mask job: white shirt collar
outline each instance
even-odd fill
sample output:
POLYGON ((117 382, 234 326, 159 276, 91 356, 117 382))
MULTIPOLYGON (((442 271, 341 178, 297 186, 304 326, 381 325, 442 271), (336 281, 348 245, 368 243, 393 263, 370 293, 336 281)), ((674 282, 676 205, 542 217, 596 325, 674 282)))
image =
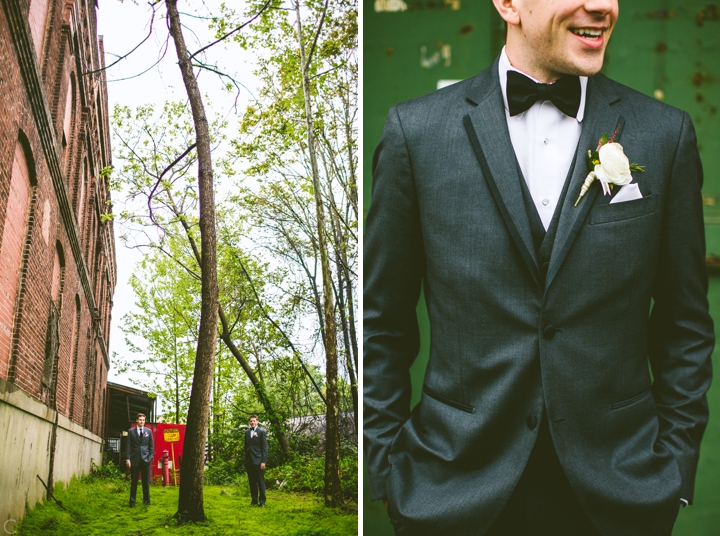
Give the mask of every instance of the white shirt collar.
MULTIPOLYGON (((499 72, 499 78, 502 91, 503 99, 506 110, 509 110, 506 91, 507 81, 507 71, 511 70, 516 71, 526 76, 535 82, 539 82, 539 81, 512 66, 506 53, 505 47, 503 47, 500 55, 498 68, 499 72)), ((584 76, 580 76, 581 92, 581 99, 576 120, 581 123, 584 117, 584 113, 586 98, 586 91, 588 78, 584 76)), ((520 114, 517 117, 524 115, 520 114)))

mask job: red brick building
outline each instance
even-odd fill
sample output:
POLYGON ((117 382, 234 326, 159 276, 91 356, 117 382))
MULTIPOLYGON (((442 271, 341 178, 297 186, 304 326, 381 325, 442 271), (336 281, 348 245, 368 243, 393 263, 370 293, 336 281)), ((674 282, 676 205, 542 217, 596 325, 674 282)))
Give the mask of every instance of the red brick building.
POLYGON ((0 18, 0 489, 17 491, 0 495, 0 523, 21 516, 27 502, 32 506, 45 491, 35 475, 51 481, 66 480, 89 469, 91 457, 99 464, 101 459, 107 373, 109 368, 108 344, 113 291, 116 283, 116 263, 112 222, 102 216, 110 211, 107 169, 111 161, 109 128, 102 39, 96 35, 96 0, 3 0, 0 18))

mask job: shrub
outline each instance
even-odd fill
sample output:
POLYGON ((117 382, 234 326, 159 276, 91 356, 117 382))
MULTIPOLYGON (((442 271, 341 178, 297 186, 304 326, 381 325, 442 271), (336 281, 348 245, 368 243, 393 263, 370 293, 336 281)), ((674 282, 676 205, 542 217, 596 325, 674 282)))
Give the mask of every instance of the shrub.
POLYGON ((91 459, 91 469, 89 473, 82 478, 83 481, 92 482, 99 479, 102 480, 118 480, 124 478, 124 472, 121 472, 117 466, 112 461, 108 461, 105 465, 99 466, 95 465, 94 459, 91 459))
POLYGON ((277 489, 284 489, 292 491, 303 491, 322 492, 324 488, 324 468, 325 462, 323 456, 299 455, 294 455, 287 460, 285 464, 267 470, 265 477, 266 483, 269 487, 277 489))
POLYGON ((354 455, 345 455, 340 458, 340 478, 342 491, 345 498, 351 499, 357 503, 358 497, 358 458, 357 451, 355 451, 354 455))
MULTIPOLYGON (((324 453, 317 452, 313 454, 295 454, 282 465, 268 469, 265 475, 266 484, 270 488, 292 491, 308 491, 316 493, 322 493, 325 485, 324 480, 325 462, 324 453)), ((353 445, 343 441, 341 445, 340 472, 341 486, 344 497, 354 501, 358 500, 358 461, 357 448, 353 445)))
POLYGON ((226 461, 224 460, 213 460, 208 466, 204 473, 204 482, 209 485, 227 485, 236 484, 246 476, 244 470, 239 472, 236 465, 233 460, 226 461))

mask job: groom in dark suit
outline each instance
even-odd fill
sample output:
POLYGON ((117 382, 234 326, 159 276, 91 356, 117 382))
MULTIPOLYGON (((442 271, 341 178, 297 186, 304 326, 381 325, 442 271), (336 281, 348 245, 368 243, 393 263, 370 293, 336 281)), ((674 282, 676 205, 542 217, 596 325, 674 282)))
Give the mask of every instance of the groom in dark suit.
POLYGON ((142 473, 142 480, 143 502, 146 506, 150 504, 149 482, 150 480, 150 467, 154 458, 154 442, 152 432, 145 424, 146 416, 140 412, 136 419, 137 426, 128 430, 128 435, 126 443, 126 465, 131 471, 130 507, 134 507, 136 502, 136 494, 139 474, 142 473))
POLYGON ((714 328, 708 312, 700 161, 689 116, 597 74, 618 14, 618 0, 493 0, 507 27, 506 47, 494 64, 476 77, 392 108, 373 161, 373 196, 366 223, 364 265, 364 431, 371 497, 385 502, 396 533, 513 536, 670 536, 680 505, 691 504, 700 443, 708 419, 706 392, 710 384, 714 328), (422 284, 431 326, 431 347, 421 401, 410 413, 410 367, 418 352, 419 338, 415 309, 422 284))
POLYGON ((251 415, 249 422, 249 427, 245 433, 245 445, 244 449, 245 459, 244 463, 248 476, 251 495, 251 506, 257 506, 264 507, 266 502, 266 493, 265 489, 264 472, 266 467, 268 452, 268 444, 266 431, 258 426, 258 419, 257 415, 251 415))

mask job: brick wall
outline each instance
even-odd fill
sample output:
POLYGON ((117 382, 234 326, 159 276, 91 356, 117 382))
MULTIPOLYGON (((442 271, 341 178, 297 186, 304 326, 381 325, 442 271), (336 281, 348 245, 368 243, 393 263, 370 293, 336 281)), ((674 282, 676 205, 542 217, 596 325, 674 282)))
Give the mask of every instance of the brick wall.
POLYGON ((96 36, 95 1, 78 0, 3 0, 4 16, 0 16, 0 59, 5 74, 0 81, 0 377, 9 381, 31 396, 97 435, 103 436, 104 396, 108 367, 108 336, 116 269, 112 223, 102 222, 100 211, 105 211, 109 194, 106 181, 99 172, 110 164, 107 95, 103 78, 93 71, 103 68, 102 41, 96 36), (54 305, 58 312, 56 327, 52 329, 50 311, 54 305))

